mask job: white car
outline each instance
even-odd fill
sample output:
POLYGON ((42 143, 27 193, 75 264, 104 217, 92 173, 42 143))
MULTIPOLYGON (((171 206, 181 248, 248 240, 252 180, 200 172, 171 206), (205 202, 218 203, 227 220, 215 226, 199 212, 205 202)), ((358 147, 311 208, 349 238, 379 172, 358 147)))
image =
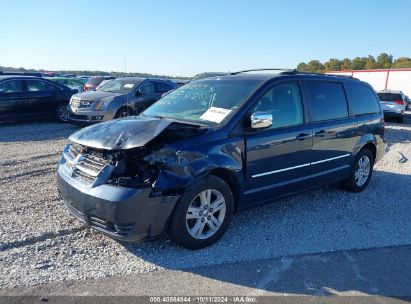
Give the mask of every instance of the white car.
POLYGON ((404 119, 404 113, 406 109, 407 105, 406 101, 406 97, 402 91, 395 91, 386 90, 377 92, 378 97, 380 101, 381 106, 384 112, 384 117, 389 118, 395 118, 398 122, 402 123, 404 119))

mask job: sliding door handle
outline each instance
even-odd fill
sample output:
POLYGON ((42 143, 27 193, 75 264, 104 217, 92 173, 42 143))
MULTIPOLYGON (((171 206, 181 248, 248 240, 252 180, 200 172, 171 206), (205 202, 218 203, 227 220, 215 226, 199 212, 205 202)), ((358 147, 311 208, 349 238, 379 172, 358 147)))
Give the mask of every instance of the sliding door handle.
POLYGON ((296 138, 298 140, 305 140, 305 139, 310 137, 311 135, 312 134, 303 133, 299 134, 296 138))
POLYGON ((322 130, 315 133, 316 138, 317 137, 324 137, 326 133, 326 131, 324 130, 322 130))

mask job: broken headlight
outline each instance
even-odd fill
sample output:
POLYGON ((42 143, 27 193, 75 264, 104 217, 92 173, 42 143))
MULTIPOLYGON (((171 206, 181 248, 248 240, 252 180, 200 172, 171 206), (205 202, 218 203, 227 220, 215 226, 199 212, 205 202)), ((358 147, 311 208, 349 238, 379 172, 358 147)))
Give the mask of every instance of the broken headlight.
POLYGON ((118 162, 115 170, 108 184, 110 184, 122 187, 131 188, 136 188, 151 187, 158 175, 159 169, 157 166, 153 165, 143 161, 127 161, 123 160, 118 162))

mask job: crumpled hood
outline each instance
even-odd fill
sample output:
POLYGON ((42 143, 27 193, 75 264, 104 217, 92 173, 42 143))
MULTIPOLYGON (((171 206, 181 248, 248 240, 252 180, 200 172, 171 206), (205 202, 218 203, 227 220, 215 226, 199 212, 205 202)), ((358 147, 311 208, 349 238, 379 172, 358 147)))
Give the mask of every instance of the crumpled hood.
POLYGON ((143 116, 136 116, 123 119, 117 119, 87 127, 71 135, 68 140, 82 145, 99 149, 112 150, 120 150, 141 147, 145 145, 150 141, 156 137, 171 124, 174 122, 170 120, 143 116))
POLYGON ((109 92, 97 91, 89 91, 87 92, 79 93, 75 95, 75 97, 81 100, 94 101, 100 100, 100 99, 108 97, 113 97, 121 95, 122 94, 109 92))

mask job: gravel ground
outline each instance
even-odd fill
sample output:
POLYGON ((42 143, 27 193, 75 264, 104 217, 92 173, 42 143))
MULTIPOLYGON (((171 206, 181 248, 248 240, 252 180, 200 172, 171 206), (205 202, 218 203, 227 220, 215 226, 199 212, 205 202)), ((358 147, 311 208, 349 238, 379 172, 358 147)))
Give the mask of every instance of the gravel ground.
POLYGON ((69 215, 58 200, 55 179, 56 165, 67 138, 77 127, 48 122, 38 123, 21 123, 13 125, 0 125, 0 287, 31 286, 50 282, 112 276, 112 275, 149 272, 161 269, 184 269, 202 266, 258 260, 293 255, 365 248, 374 248, 411 244, 411 206, 410 202, 411 188, 411 127, 409 118, 406 124, 387 124, 386 133, 389 149, 385 157, 376 167, 372 181, 364 192, 357 194, 341 191, 337 185, 331 185, 265 206, 237 214, 228 232, 219 243, 203 250, 193 252, 177 246, 166 237, 154 242, 137 245, 124 245, 87 228, 69 215))

